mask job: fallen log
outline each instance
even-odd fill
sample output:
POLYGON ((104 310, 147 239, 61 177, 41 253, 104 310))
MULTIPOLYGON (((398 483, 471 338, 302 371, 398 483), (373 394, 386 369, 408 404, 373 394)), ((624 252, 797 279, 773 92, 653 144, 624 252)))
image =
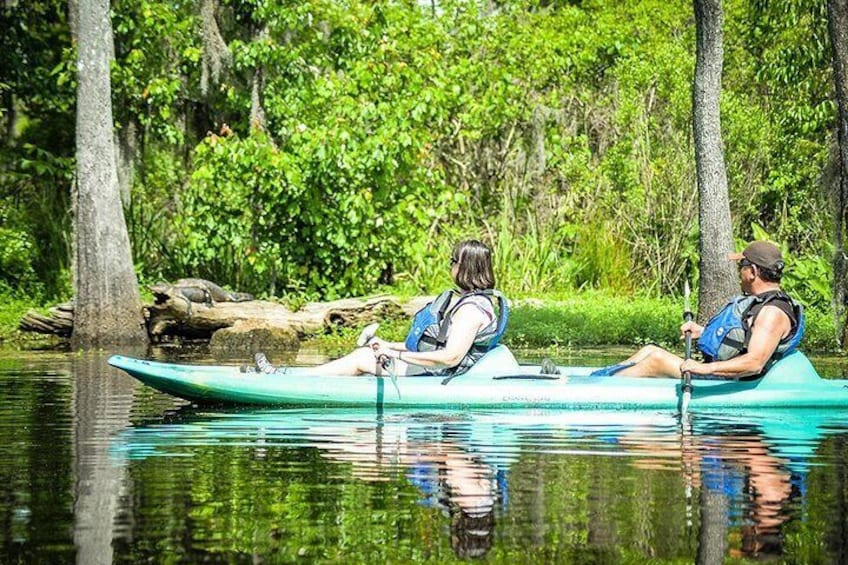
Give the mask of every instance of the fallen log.
MULTIPOLYGON (((278 302, 254 300, 238 302, 195 302, 186 299, 182 289, 175 287, 172 293, 160 292, 155 295, 156 303, 144 306, 149 334, 154 343, 173 338, 212 340, 216 349, 232 349, 246 343, 252 347, 289 348, 305 337, 340 327, 361 327, 371 323, 399 317, 410 317, 432 297, 418 297, 402 303, 394 296, 381 296, 308 303, 295 311, 278 302), (222 329, 228 329, 215 339, 212 338, 222 329)), ((73 328, 73 301, 50 308, 46 316, 31 310, 24 315, 19 324, 20 330, 70 338, 73 328)))
POLYGON ((356 327, 389 318, 403 317, 404 310, 396 298, 384 296, 366 299, 346 299, 323 303, 309 303, 295 312, 282 304, 268 301, 222 302, 210 306, 200 303, 190 303, 178 296, 170 296, 158 303, 148 307, 149 319, 148 328, 152 338, 169 335, 183 335, 197 337, 206 335, 210 338, 219 329, 232 327, 239 321, 249 321, 270 328, 284 328, 292 330, 300 337, 325 331, 334 327, 356 327))
POLYGON ((73 329, 73 302, 68 302, 49 308, 47 316, 40 314, 34 310, 30 310, 24 314, 19 323, 19 330, 24 331, 55 335, 62 337, 70 337, 73 329))

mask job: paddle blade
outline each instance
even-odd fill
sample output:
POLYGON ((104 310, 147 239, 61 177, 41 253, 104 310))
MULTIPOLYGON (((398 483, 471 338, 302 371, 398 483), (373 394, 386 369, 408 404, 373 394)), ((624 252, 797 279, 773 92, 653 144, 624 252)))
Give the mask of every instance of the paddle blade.
POLYGON ((379 327, 379 323, 374 323, 365 327, 361 332, 356 342, 357 347, 362 347, 368 344, 368 342, 376 336, 377 330, 379 327))
POLYGON ((685 385, 682 394, 681 394, 679 410, 681 414, 686 414, 691 400, 691 390, 687 387, 685 385))
POLYGON ((692 321, 691 300, 691 292, 689 283, 688 278, 684 281, 684 321, 692 321))

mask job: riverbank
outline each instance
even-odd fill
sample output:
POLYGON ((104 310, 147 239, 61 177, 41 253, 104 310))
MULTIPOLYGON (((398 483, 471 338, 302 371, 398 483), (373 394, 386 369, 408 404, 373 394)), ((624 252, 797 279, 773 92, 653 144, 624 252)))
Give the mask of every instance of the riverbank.
MULTIPOLYGON (((678 299, 612 295, 599 291, 585 291, 567 295, 543 295, 532 298, 520 298, 513 300, 509 326, 503 342, 515 348, 556 351, 598 347, 618 346, 630 348, 653 343, 673 349, 682 349, 678 331, 682 318, 682 307, 678 299)), ((831 314, 808 310, 804 350, 837 353, 836 335, 831 314)), ((314 336, 309 343, 323 349, 346 349, 355 337, 359 330, 345 329, 334 334, 314 336)), ((380 334, 387 340, 404 340, 408 326, 408 319, 381 324, 380 334)))
MULTIPOLYGON (((677 331, 681 321, 681 305, 677 299, 613 295, 599 291, 585 291, 566 295, 553 294, 513 299, 509 326, 504 342, 513 347, 557 350, 601 346, 636 346, 653 343, 676 348, 680 347, 677 331)), ((17 328, 18 321, 28 309, 40 306, 22 299, 4 298, 0 304, 0 346, 20 349, 49 346, 57 342, 54 338, 21 332, 17 328)), ((809 351, 837 351, 837 345, 832 317, 829 313, 807 310, 807 331, 803 347, 809 351)), ((306 345, 328 350, 347 350, 359 332, 359 328, 346 328, 333 333, 316 335, 308 339, 306 345)), ((409 320, 389 320, 381 324, 380 334, 386 339, 402 341, 408 328, 409 320)))

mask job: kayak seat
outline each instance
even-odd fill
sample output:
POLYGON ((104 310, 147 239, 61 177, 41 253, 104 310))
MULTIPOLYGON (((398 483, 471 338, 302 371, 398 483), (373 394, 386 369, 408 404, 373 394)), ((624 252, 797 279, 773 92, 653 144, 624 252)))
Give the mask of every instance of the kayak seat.
POLYGON ((786 384, 793 383, 800 383, 812 381, 817 381, 821 378, 804 353, 798 351, 794 351, 773 364, 760 381, 772 384, 782 383, 786 384))
POLYGON ((467 376, 501 374, 517 371, 519 370, 519 364, 510 350, 504 345, 499 345, 488 352, 471 367, 465 374, 467 376))

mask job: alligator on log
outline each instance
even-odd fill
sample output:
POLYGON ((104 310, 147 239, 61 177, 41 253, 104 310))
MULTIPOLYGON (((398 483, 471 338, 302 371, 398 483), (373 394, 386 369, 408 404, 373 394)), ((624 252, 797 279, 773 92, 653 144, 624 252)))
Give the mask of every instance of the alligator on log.
POLYGON ((179 297, 185 301, 190 316, 192 310, 191 303, 202 303, 210 307, 217 302, 245 302, 254 300, 253 296, 247 293, 227 291, 213 282, 197 278, 183 278, 173 283, 161 282, 149 287, 157 303, 166 301, 170 298, 179 297))

